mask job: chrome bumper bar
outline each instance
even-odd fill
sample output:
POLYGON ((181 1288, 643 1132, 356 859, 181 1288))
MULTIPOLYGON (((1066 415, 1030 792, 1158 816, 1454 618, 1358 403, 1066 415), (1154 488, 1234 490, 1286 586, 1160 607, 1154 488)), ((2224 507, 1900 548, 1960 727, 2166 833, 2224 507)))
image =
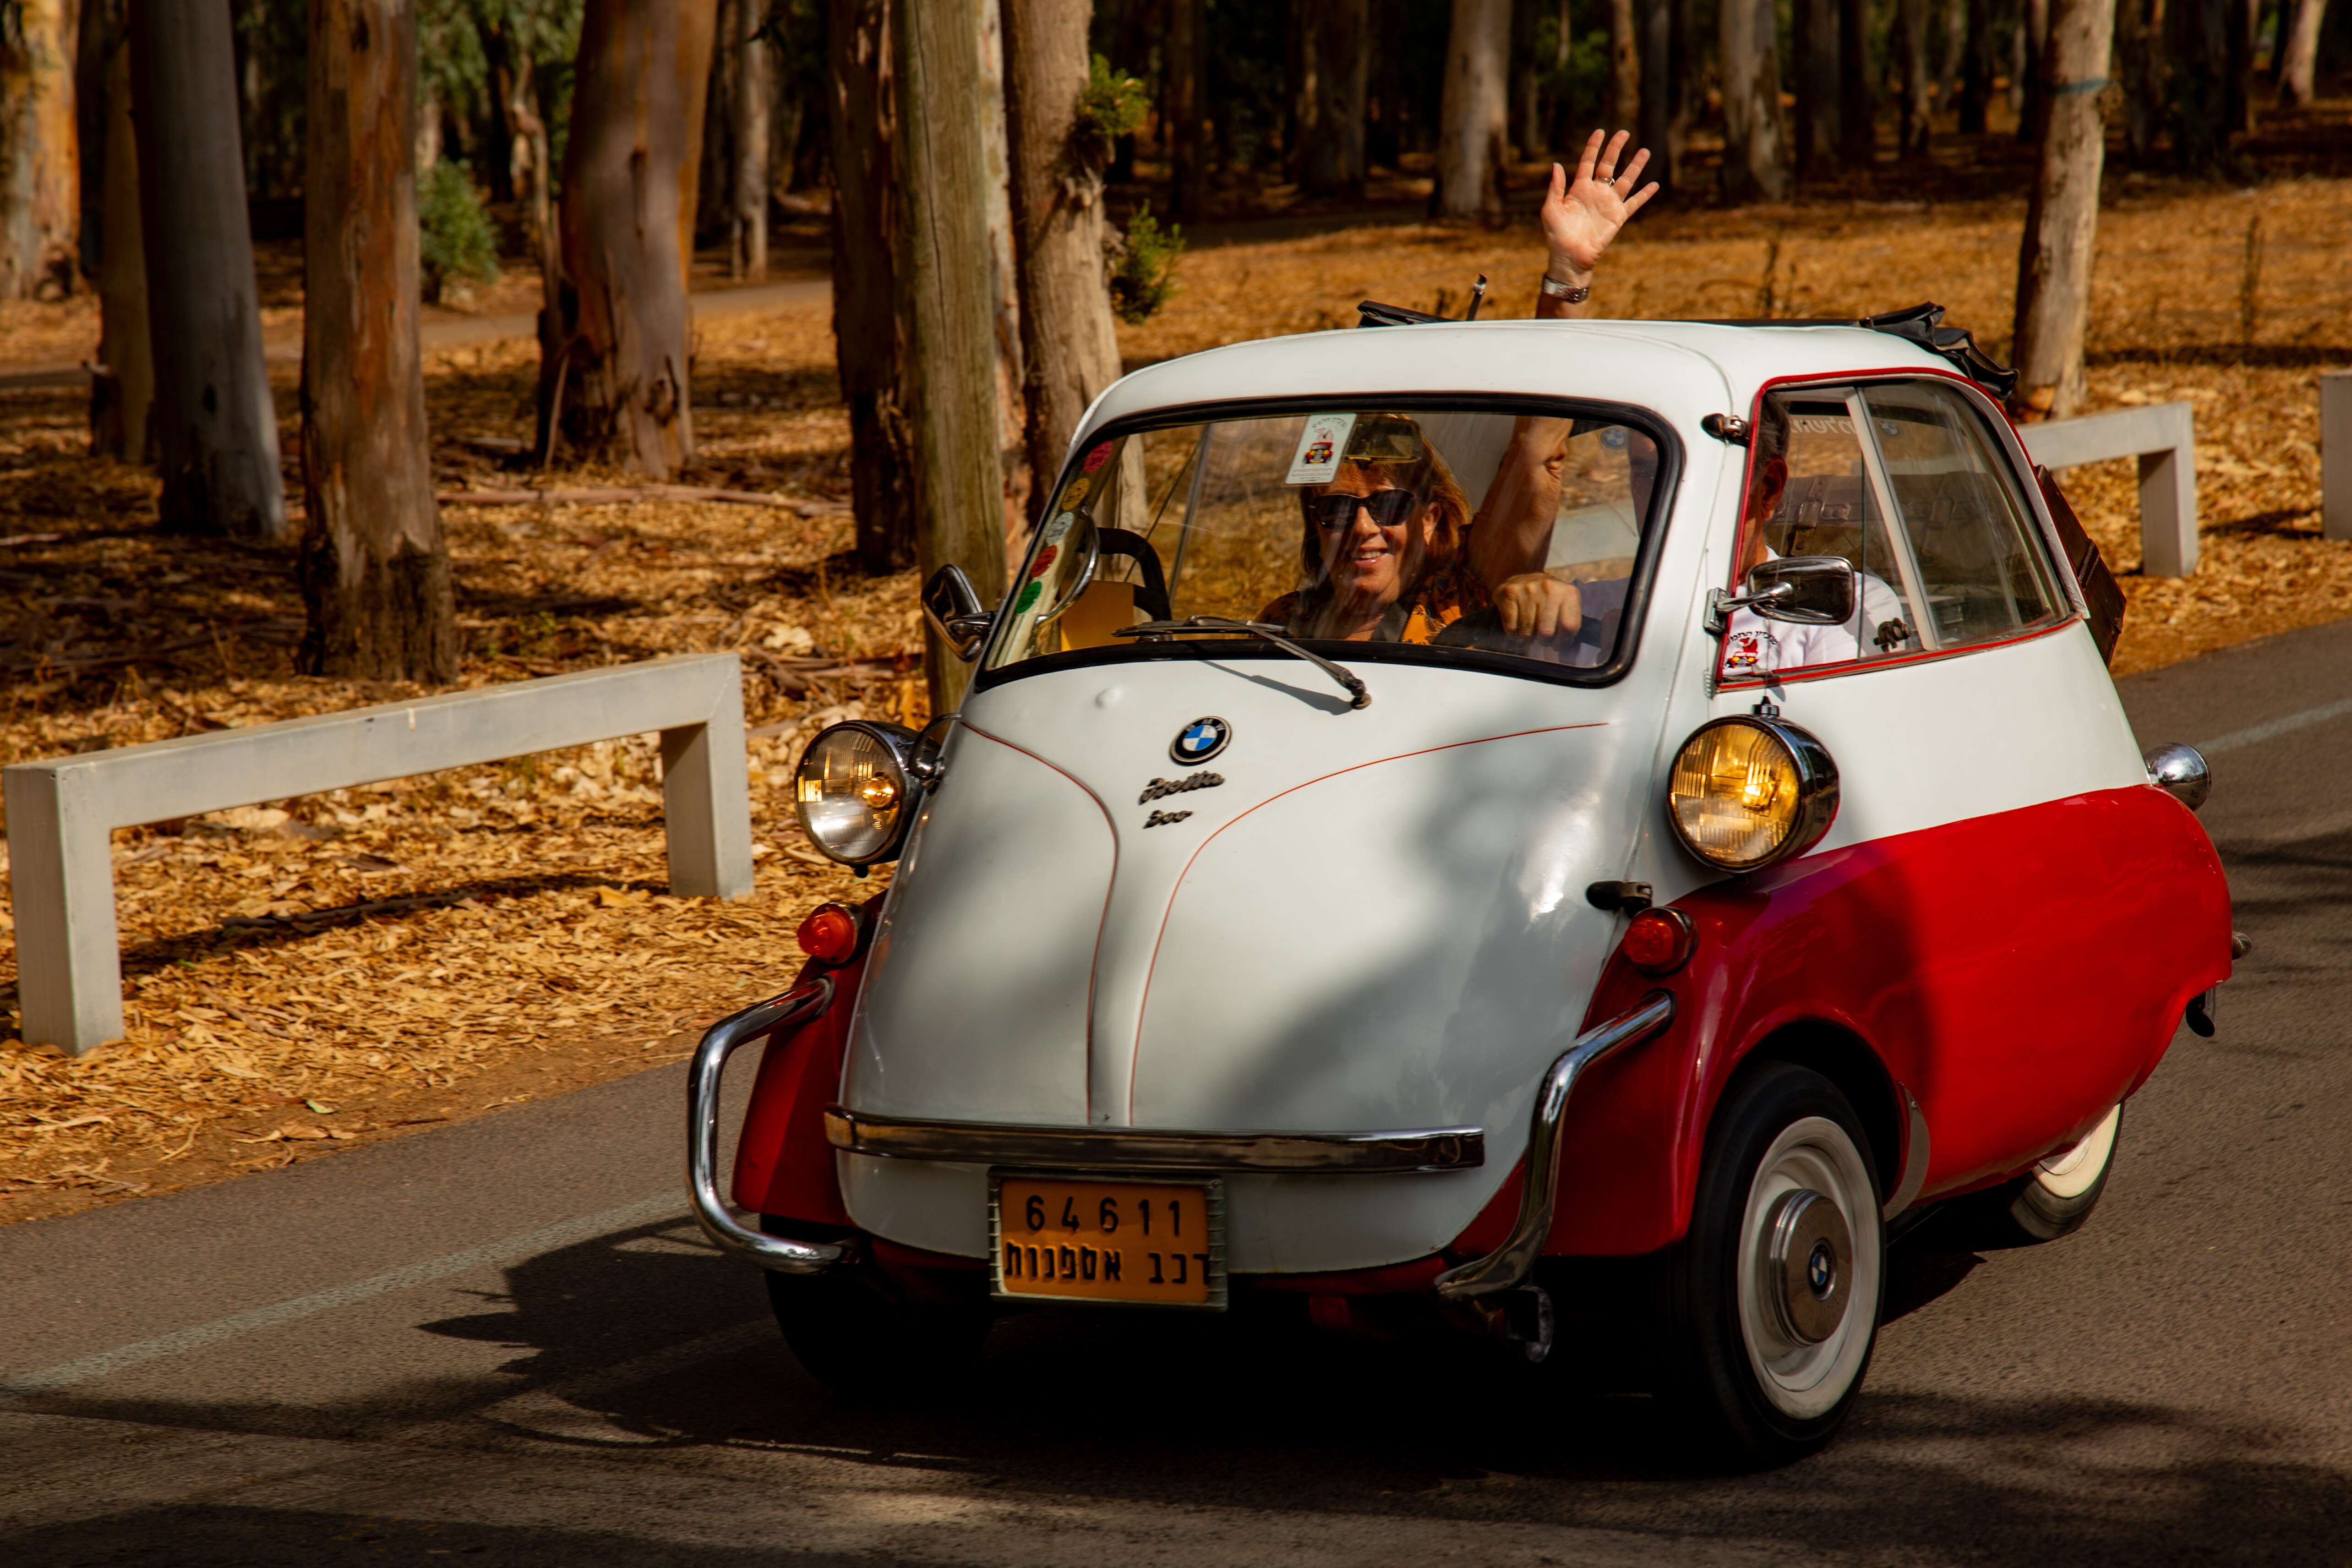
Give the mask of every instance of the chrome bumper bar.
POLYGON ((834 1106, 824 1113, 827 1140, 836 1150, 867 1155, 969 1163, 1082 1168, 1169 1169, 1303 1174, 1435 1173, 1480 1167, 1484 1163, 1484 1132, 1477 1128, 1357 1132, 1211 1131, 921 1121, 869 1115, 834 1106))
POLYGON ((1633 1009, 1588 1030, 1554 1061, 1538 1087, 1523 1167, 1519 1211, 1509 1236, 1496 1251, 1441 1274, 1434 1284, 1439 1296, 1452 1300, 1468 1300, 1516 1289, 1526 1282, 1553 1224, 1562 1155, 1561 1129, 1567 1106, 1578 1079, 1591 1064, 1660 1030, 1674 1017, 1674 995, 1657 990, 1633 1009))
POLYGON ((821 976, 774 999, 722 1019, 707 1030, 691 1061, 688 1109, 688 1182, 694 1215, 704 1233, 727 1254, 774 1271, 797 1274, 817 1273, 832 1266, 843 1254, 838 1246, 798 1242, 764 1234, 746 1226, 733 1215, 721 1194, 717 1174, 719 1091, 727 1059, 739 1047, 779 1026, 804 1024, 822 1015, 832 1004, 835 985, 830 976, 821 976))

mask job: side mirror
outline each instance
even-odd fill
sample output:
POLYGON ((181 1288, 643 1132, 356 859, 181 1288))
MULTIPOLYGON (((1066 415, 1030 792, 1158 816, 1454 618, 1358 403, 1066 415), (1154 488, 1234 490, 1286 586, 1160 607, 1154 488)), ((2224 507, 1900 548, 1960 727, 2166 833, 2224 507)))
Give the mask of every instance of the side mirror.
POLYGON ((994 616, 985 609, 968 577, 960 566, 950 563, 940 566, 926 583, 920 596, 925 616, 942 638, 961 660, 971 662, 977 658, 993 625, 994 616))
POLYGON ((1858 596, 1857 575, 1852 563, 1840 556, 1789 556, 1759 563, 1747 575, 1742 598, 1759 616, 1773 620, 1803 625, 1842 625, 1853 616, 1858 596))

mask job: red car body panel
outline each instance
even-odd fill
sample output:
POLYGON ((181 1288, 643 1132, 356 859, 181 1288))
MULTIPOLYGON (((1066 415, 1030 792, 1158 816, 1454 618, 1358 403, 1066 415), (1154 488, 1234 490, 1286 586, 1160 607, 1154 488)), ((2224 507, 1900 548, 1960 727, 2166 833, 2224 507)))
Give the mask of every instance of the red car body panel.
MULTIPOLYGON (((2210 839, 2187 808, 2153 786, 2092 793, 1828 851, 1708 887, 1675 901, 1699 933, 1694 962, 1662 983, 1613 957, 1594 993, 1588 1025, 1627 1009, 1661 984, 1677 995, 1676 1017, 1663 1034, 1595 1067, 1569 1108, 1559 1202, 1547 1252, 1591 1256, 1647 1253, 1678 1239, 1688 1223, 1709 1117, 1730 1075, 1753 1048, 1785 1027, 1828 1026, 1864 1044, 1922 1110, 1930 1139, 1922 1197, 1951 1194, 2003 1179, 2083 1134, 2155 1068, 2192 996, 2226 978, 2231 963, 2227 883, 2210 839)), ((1496 1204, 1516 1208, 1509 1186, 1496 1204)))
POLYGON ((732 1184, 735 1204, 753 1213, 844 1227, 852 1226, 839 1186, 835 1154, 825 1136, 822 1114, 837 1098, 848 1026, 866 963, 863 949, 845 964, 831 971, 817 963, 805 965, 795 984, 829 972, 835 986, 833 1003, 823 1015, 789 1036, 772 1036, 765 1046, 739 1143, 732 1184))

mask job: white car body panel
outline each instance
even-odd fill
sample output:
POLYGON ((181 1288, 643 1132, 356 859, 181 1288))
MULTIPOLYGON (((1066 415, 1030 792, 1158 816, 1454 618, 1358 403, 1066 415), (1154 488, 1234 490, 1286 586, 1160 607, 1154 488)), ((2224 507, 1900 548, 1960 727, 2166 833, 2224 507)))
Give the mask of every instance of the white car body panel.
MULTIPOLYGON (((1475 1125, 1486 1134, 1484 1168, 1439 1175, 1228 1177, 1228 1267, 1236 1273, 1362 1269, 1425 1257, 1456 1237, 1501 1187, 1524 1148, 1536 1081, 1574 1034, 1622 921, 1585 902, 1591 880, 1649 879, 1663 902, 1717 877, 1674 847, 1658 781, 1680 740, 1709 716, 1748 710, 1758 691, 1718 691, 1706 675, 1717 650, 1701 624, 1706 592, 1727 580, 1745 454, 1700 431, 1706 414, 1745 414, 1766 378, 1944 370, 1944 363, 1886 335, 1849 329, 1744 330, 1691 325, 1496 323, 1326 333, 1211 351, 1136 373, 1099 397, 1076 444, 1115 419, 1246 397, 1526 395, 1639 405, 1677 432, 1683 458, 1630 671, 1608 687, 1580 687, 1475 669, 1360 660, 1373 702, 1357 711, 1313 665, 1259 647, 1215 658, 1124 661, 1013 675, 972 694, 887 902, 852 1027, 840 1098, 859 1113, 940 1120, 1207 1130, 1397 1131, 1475 1125), (1228 749, 1196 770, 1169 758, 1178 730, 1208 714, 1233 726, 1228 749), (1202 770, 1226 783, 1145 803, 1145 785, 1202 770), (1192 816, 1147 829, 1155 808, 1192 816)), ((2140 779, 2138 754, 2088 636, 2078 624, 2003 647, 1778 687, 1779 702, 1852 770, 1826 848, 2140 779)), ((864 1230, 936 1253, 987 1255, 984 1168, 842 1154, 837 1160, 849 1214, 864 1230)))

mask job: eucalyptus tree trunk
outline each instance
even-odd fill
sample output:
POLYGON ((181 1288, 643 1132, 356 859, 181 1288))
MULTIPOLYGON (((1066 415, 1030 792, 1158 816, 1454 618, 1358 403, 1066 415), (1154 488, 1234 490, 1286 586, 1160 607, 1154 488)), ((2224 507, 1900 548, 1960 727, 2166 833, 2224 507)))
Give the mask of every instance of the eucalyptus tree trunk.
POLYGON ((551 138, 538 103, 538 90, 530 59, 518 48, 512 48, 498 68, 499 108, 509 135, 509 173, 517 198, 524 208, 533 256, 541 274, 545 305, 552 307, 561 269, 558 228, 554 204, 551 138))
POLYGON ((435 500, 419 345, 419 241, 416 207, 417 19, 415 0, 310 0, 306 125, 302 462, 306 506, 299 573, 309 618, 299 662, 310 674, 446 683, 457 676, 457 637, 448 554, 435 500))
POLYGON ((246 203, 228 0, 131 0, 131 59, 142 232, 147 254, 170 263, 144 269, 156 391, 152 415, 163 480, 158 520, 165 531, 277 541, 287 536, 276 413, 265 366, 246 203))
POLYGON ((1664 193, 1675 192, 1681 171, 1681 151, 1689 119, 1684 56, 1687 47, 1685 21, 1690 0, 1653 0, 1640 8, 1641 40, 1639 53, 1642 79, 1638 141, 1653 153, 1644 175, 1658 182, 1664 193))
POLYGON ((1453 0, 1442 97, 1440 137, 1431 208, 1433 216, 1499 223, 1502 216, 1500 179, 1505 154, 1510 0, 1453 0))
POLYGON ((2174 68, 2166 73, 2168 117, 2175 161, 2183 174, 2205 174, 2220 171, 2228 154, 2227 87, 2222 68, 2230 55, 2227 0, 2167 0, 2165 10, 2166 53, 2174 68))
POLYGON ((1719 43, 1726 129, 1722 174, 1724 199, 1732 203, 1780 199, 1788 194, 1774 0, 1720 0, 1719 43))
POLYGON ((1323 0, 1306 8, 1302 22, 1307 87, 1302 95, 1298 179, 1307 193, 1319 196, 1361 197, 1367 174, 1366 115, 1370 46, 1368 0, 1323 0))
POLYGON ((72 292, 79 269, 78 227, 80 205, 74 65, 79 45, 77 0, 12 0, 14 26, 0 26, 0 299, 63 299, 72 292))
POLYGON ((1839 34, 1838 51, 1840 79, 1839 110, 1842 159, 1850 166, 1866 170, 1874 163, 1876 152, 1876 110, 1870 51, 1870 0, 1838 0, 1839 34))
POLYGON ((1803 182, 1820 178, 1835 166, 1839 149, 1840 83, 1836 0, 1792 0, 1792 80, 1795 100, 1791 127, 1796 174, 1803 182))
POLYGON ((998 470, 1005 555, 1010 560, 1025 547, 1034 480, 1027 439, 1028 419, 1021 289, 1012 192, 1013 174, 1008 137, 1004 40, 1001 0, 980 0, 978 18, 980 26, 978 96, 982 174, 978 193, 982 203, 996 355, 998 470))
POLYGON ((1006 0, 1004 7, 1006 104, 1012 169, 1011 195, 1018 251, 1027 458, 1037 483, 1051 483, 1087 406, 1120 374, 1119 352, 1105 273, 1102 165, 1108 148, 1079 136, 1078 107, 1088 79, 1087 21, 1092 0, 1006 0))
POLYGON ((2143 165, 2151 160, 2164 116, 2164 64, 2160 32, 2161 0, 2117 0, 2115 42, 2115 75, 2122 89, 2126 148, 2131 163, 2143 165))
MULTIPOLYGON (((1005 579, 998 349, 986 184, 989 174, 986 84, 983 0, 918 0, 896 6, 893 17, 898 191, 902 210, 900 291, 906 302, 918 566, 925 577, 948 563, 961 566, 988 605, 1002 598, 1005 579)), ((932 710, 950 711, 967 685, 968 669, 926 629, 932 710)))
POLYGON ((852 494, 857 553, 866 571, 877 575, 902 570, 915 561, 914 460, 907 385, 907 328, 898 287, 898 237, 901 225, 895 171, 897 111, 892 0, 829 0, 827 81, 834 179, 832 298, 837 369, 850 424, 852 494))
POLYGON ((1635 0, 1611 0, 1609 42, 1611 63, 1611 125, 1631 130, 1640 123, 1642 80, 1635 0))
POLYGON ((1896 62, 1901 87, 1898 147, 1904 157, 1925 158, 1930 135, 1930 73, 1928 24, 1929 0, 1898 0, 1895 27, 1896 62))
POLYGON ((715 23, 715 0, 590 0, 584 13, 563 171, 556 276, 539 324, 542 356, 538 401, 542 452, 551 451, 551 430, 558 427, 577 456, 612 459, 656 479, 668 479, 695 456, 689 384, 689 282, 703 110, 715 23))
POLYGON ((2291 16, 2283 0, 2280 31, 2281 41, 2278 73, 2278 102, 2283 109, 2307 108, 2314 100, 2316 56, 2327 0, 2292 0, 2291 16))
POLYGON ((2037 172, 2021 245, 2013 357, 2019 376, 2011 405, 2021 416, 2064 417, 2074 412, 2081 396, 2105 137, 2096 89, 2107 75, 2116 0, 2053 0, 2038 99, 2045 106, 2037 172))
POLYGON ((770 123, 773 89, 768 43, 759 35, 764 17, 757 0, 743 0, 734 39, 733 107, 733 163, 730 271, 740 280, 764 281, 768 269, 771 133, 770 123))
POLYGON ((101 44, 102 57, 97 74, 104 100, 96 143, 90 150, 103 165, 100 202, 98 283, 100 310, 100 369, 93 376, 90 414, 93 453, 141 463, 152 461, 154 441, 151 416, 155 393, 155 375, 151 346, 136 139, 131 107, 130 47, 126 30, 110 26, 101 44))
POLYGON ((1160 140, 1170 169, 1173 216, 1181 222, 1196 222, 1203 216, 1206 201, 1209 117, 1205 99, 1206 59, 1208 44, 1205 0, 1166 0, 1165 86, 1159 107, 1160 140))

